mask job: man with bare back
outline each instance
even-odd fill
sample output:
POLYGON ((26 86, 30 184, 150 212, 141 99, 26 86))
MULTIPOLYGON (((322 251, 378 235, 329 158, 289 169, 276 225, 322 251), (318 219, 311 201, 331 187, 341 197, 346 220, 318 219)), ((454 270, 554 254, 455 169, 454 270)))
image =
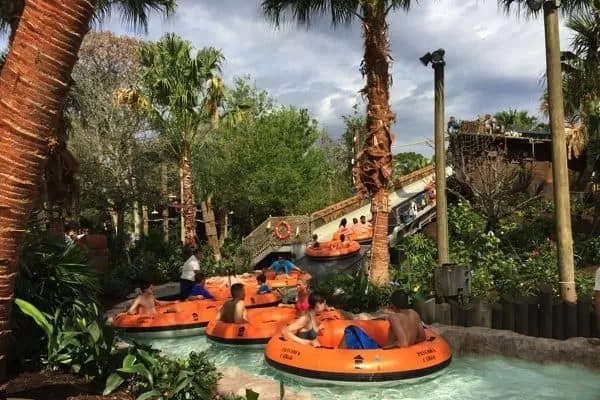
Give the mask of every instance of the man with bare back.
POLYGON ((390 326, 388 336, 388 344, 382 348, 387 349, 401 347, 407 347, 421 342, 425 340, 425 332, 419 314, 415 311, 409 308, 408 294, 401 290, 396 290, 391 297, 391 308, 394 313, 389 315, 388 319, 390 326))

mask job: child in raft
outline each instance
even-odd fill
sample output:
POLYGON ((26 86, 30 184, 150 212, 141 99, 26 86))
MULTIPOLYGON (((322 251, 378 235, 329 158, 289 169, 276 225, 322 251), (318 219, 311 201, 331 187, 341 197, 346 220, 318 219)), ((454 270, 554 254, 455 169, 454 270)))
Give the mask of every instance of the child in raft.
POLYGON ((137 296, 128 310, 127 313, 133 315, 149 314, 153 315, 157 314, 156 306, 170 304, 173 302, 158 301, 154 295, 153 286, 150 282, 144 282, 140 284, 141 294, 137 296))
MULTIPOLYGON (((297 292, 295 302, 294 304, 279 304, 279 308, 280 307, 296 308, 298 315, 308 312, 310 308, 309 303, 309 299, 310 291, 307 282, 303 280, 299 280, 296 286, 297 292)), ((327 306, 325 311, 331 311, 335 310, 335 308, 327 306)))
POLYGON ((271 290, 266 283, 267 279, 266 274, 262 273, 256 277, 257 282, 259 286, 258 287, 257 294, 266 294, 271 292, 271 290))
POLYGON ((322 347, 317 338, 318 332, 323 329, 322 324, 317 324, 317 316, 328 309, 324 296, 318 293, 311 293, 308 297, 308 311, 299 316, 297 319, 283 329, 282 333, 285 338, 296 342, 302 344, 310 345, 314 347, 322 347))
POLYGON ((344 335, 338 347, 344 349, 388 349, 408 347, 421 342, 425 340, 425 332, 420 317, 417 312, 409 308, 408 294, 401 290, 396 290, 391 297, 391 310, 394 312, 388 316, 389 326, 387 345, 381 347, 364 332, 363 330, 356 326, 349 326, 345 328, 344 335))
POLYGON ((205 284, 206 278, 204 274, 200 272, 195 274, 195 284, 193 287, 187 300, 197 300, 206 299, 215 300, 215 297, 205 288, 205 284))
POLYGON ((318 236, 317 234, 313 234, 312 237, 312 241, 309 246, 310 248, 314 249, 318 249, 320 248, 320 244, 318 240, 318 236))
POLYGON ((232 299, 227 301, 217 313, 216 320, 228 323, 234 323, 238 324, 243 323, 248 323, 247 312, 244 302, 245 294, 245 289, 243 284, 239 283, 236 283, 231 286, 231 293, 232 299))

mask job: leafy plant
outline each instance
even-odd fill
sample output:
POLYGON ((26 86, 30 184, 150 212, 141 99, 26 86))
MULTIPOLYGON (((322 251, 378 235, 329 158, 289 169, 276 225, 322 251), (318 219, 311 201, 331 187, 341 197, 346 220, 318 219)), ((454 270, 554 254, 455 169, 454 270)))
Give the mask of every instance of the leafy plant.
POLYGON ((30 303, 21 299, 16 299, 15 303, 24 314, 32 318, 45 334, 46 346, 43 362, 53 369, 64 368, 77 374, 95 378, 105 375, 110 365, 110 356, 114 337, 113 331, 102 323, 98 308, 94 305, 85 304, 81 302, 75 302, 74 306, 77 310, 67 312, 62 308, 57 309, 53 315, 46 314, 30 303), (81 317, 83 308, 89 308, 88 314, 95 316, 91 318, 81 317))
POLYGON ((137 400, 151 399, 172 400, 209 399, 213 398, 216 385, 220 376, 215 367, 204 353, 191 352, 186 360, 171 359, 161 355, 149 348, 144 348, 137 345, 129 349, 122 362, 122 366, 107 378, 104 395, 108 395, 126 383, 138 396, 137 400))

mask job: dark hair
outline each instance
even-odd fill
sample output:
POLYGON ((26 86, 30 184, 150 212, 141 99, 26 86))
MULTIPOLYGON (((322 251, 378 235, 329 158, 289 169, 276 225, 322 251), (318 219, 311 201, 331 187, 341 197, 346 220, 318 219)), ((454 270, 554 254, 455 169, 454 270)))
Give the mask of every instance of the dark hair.
POLYGON ((340 240, 342 243, 345 239, 345 235, 344 234, 340 234, 340 240))
POLYGON ((142 281, 144 282, 140 282, 139 287, 142 292, 143 292, 151 286, 152 286, 152 283, 148 281, 142 281))
POLYGON ((366 220, 366 216, 362 215, 360 216, 360 220, 366 220))
POLYGON ((75 230, 75 227, 73 225, 69 224, 65 224, 64 228, 64 232, 67 233, 72 230, 75 230))
POLYGON ((409 302, 408 295, 405 291, 401 290, 397 290, 392 293, 391 298, 391 304, 396 307, 402 309, 408 309, 409 307, 409 302))
POLYGON ((309 307, 313 310, 317 304, 321 304, 326 302, 325 296, 317 292, 313 292, 309 295, 308 299, 309 307))
POLYGON ((197 283, 201 283, 201 282, 205 281, 206 278, 204 273, 200 272, 197 272, 195 275, 195 280, 197 283))
POLYGON ((236 283, 231 286, 231 296, 235 299, 241 299, 244 291, 244 285, 241 283, 236 283))
POLYGON ((266 282, 267 278, 265 274, 263 273, 256 277, 257 282, 261 284, 267 283, 266 282))
POLYGON ((353 223, 355 224, 359 222, 358 218, 354 217, 353 219, 353 223))
POLYGON ((347 223, 347 219, 346 218, 342 218, 341 222, 340 220, 340 225, 338 226, 341 226, 346 227, 347 223))
POLYGON ((316 240, 317 242, 318 236, 317 234, 313 234, 312 237, 312 238, 315 242, 316 240))

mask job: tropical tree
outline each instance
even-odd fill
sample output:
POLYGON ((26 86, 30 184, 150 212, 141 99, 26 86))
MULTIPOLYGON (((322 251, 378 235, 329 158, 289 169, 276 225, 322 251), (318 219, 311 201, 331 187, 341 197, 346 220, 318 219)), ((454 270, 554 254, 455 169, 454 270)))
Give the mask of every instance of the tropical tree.
POLYGON ((500 125, 504 126, 506 130, 523 131, 531 130, 535 129, 538 125, 538 121, 537 117, 530 115, 528 111, 524 110, 511 109, 502 111, 495 114, 494 117, 500 125))
POLYGON ((432 159, 426 157, 419 153, 413 152, 402 152, 394 155, 394 178, 396 179, 408 174, 419 169, 426 167, 432 163, 432 159))
MULTIPOLYGON (((5 379, 6 349, 10 332, 10 319, 15 283, 17 276, 19 254, 30 212, 40 193, 39 182, 45 164, 49 156, 47 141, 55 128, 68 89, 71 73, 77 59, 77 54, 95 11, 94 3, 87 0, 72 0, 67 3, 57 0, 31 0, 25 4, 17 30, 13 33, 12 43, 0 76, 0 113, 4 121, 0 126, 0 158, 5 166, 0 173, 0 219, 2 226, 0 233, 0 322, 0 379, 5 379)), ((148 7, 141 4, 154 4, 155 8, 170 13, 174 8, 174 0, 139 1, 137 10, 147 11, 148 7)), ((103 10, 135 2, 101 2, 107 6, 103 10)))
POLYGON ((408 10, 411 4, 411 0, 263 0, 262 9, 266 17, 278 27, 285 17, 290 17, 300 24, 309 27, 314 17, 325 15, 329 16, 333 27, 349 23, 355 19, 359 20, 362 26, 364 42, 364 54, 361 66, 361 71, 367 82, 361 92, 367 99, 366 134, 364 140, 364 147, 358 158, 364 159, 359 162, 359 191, 372 196, 372 210, 374 225, 371 265, 371 280, 377 284, 386 284, 389 280, 389 253, 387 239, 389 206, 388 187, 392 177, 393 166, 391 148, 392 137, 390 124, 396 119, 390 108, 389 101, 391 80, 389 71, 391 59, 390 55, 387 17, 390 12, 398 10, 408 10))
POLYGON ((518 12, 523 11, 528 14, 533 15, 543 14, 545 34, 546 62, 546 75, 548 82, 549 117, 552 135, 552 161, 556 227, 557 231, 557 253, 561 283, 561 298, 570 303, 575 303, 577 298, 574 274, 574 258, 570 211, 570 202, 564 120, 564 110, 561 77, 559 29, 558 9, 568 15, 587 8, 590 0, 497 0, 507 11, 514 9, 518 12))
POLYGON ((184 227, 185 245, 196 245, 196 206, 192 174, 192 152, 198 141, 206 136, 221 119, 220 110, 224 95, 224 85, 220 75, 224 56, 219 50, 209 47, 203 48, 195 53, 191 44, 174 34, 166 34, 158 42, 145 44, 141 47, 142 79, 143 91, 147 96, 147 109, 157 129, 166 141, 179 162, 182 210, 184 227))

